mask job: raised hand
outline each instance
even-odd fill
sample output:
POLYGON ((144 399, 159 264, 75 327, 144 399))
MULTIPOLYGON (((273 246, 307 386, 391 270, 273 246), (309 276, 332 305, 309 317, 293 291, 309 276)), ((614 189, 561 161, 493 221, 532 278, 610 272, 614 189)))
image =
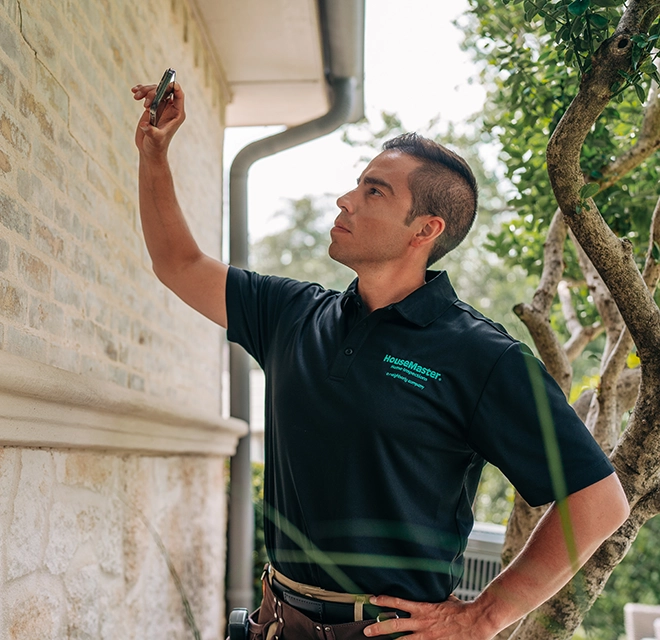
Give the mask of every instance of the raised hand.
POLYGON ((185 119, 184 98, 184 93, 179 83, 175 83, 173 97, 166 105, 156 127, 149 125, 149 108, 155 95, 157 84, 146 85, 138 84, 131 89, 135 100, 144 99, 144 106, 145 110, 139 120, 135 136, 135 142, 141 154, 149 159, 161 159, 166 156, 167 150, 174 135, 185 119))

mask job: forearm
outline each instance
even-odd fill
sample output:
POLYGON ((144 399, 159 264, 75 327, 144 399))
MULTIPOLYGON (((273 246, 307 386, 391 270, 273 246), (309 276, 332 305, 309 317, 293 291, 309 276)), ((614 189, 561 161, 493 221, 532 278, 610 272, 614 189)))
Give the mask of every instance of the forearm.
POLYGON ((474 602, 475 607, 488 623, 493 635, 518 620, 550 598, 568 583, 577 570, 587 561, 605 539, 619 527, 628 515, 628 506, 616 476, 612 476, 570 496, 567 501, 570 526, 569 541, 561 519, 558 506, 554 505, 544 516, 519 555, 488 587, 474 602))
MULTIPOLYGON (((575 568, 568 553, 562 533, 558 510, 554 505, 535 529, 526 546, 516 559, 479 595, 474 604, 490 628, 490 637, 517 621, 536 608, 555 594, 571 579, 575 568)), ((578 564, 582 564, 591 554, 582 554, 578 564)))
POLYGON ((141 153, 139 165, 139 199, 141 222, 146 244, 156 273, 160 277, 170 271, 175 272, 202 255, 190 231, 176 197, 171 171, 165 154, 161 159, 147 159, 141 153))

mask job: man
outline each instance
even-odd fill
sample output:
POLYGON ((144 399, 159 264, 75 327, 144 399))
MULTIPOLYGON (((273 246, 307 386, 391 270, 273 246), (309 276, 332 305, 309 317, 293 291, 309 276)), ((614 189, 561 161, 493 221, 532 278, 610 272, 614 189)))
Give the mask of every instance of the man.
MULTIPOLYGON (((148 110, 141 117, 135 137, 140 154, 140 205, 144 234, 156 276, 184 301, 228 330, 229 339, 241 343, 265 369, 267 381, 266 543, 273 566, 264 585, 265 598, 253 632, 264 638, 336 638, 340 640, 399 633, 415 639, 490 638, 556 593, 604 540, 628 518, 628 503, 613 469, 543 368, 506 332, 457 299, 445 273, 426 272, 427 266, 456 246, 470 229, 476 209, 476 184, 467 163, 443 147, 412 134, 395 139, 366 167, 354 189, 338 199, 339 214, 331 233, 330 256, 355 270, 358 277, 343 295, 316 285, 260 275, 229 267, 203 254, 192 237, 176 200, 167 159, 168 144, 185 117, 183 91, 176 85, 173 101, 156 128, 148 125, 148 110), (471 504, 485 459, 499 466, 531 504, 543 504, 565 496, 572 532, 566 540, 557 506, 552 506, 519 556, 474 602, 462 602, 450 595, 460 579, 462 554, 472 522, 471 504), (550 473, 550 461, 564 465, 559 477, 550 473), (558 445, 562 460, 553 460, 553 445, 558 445)), ((150 104, 156 85, 136 86, 133 96, 150 104)))

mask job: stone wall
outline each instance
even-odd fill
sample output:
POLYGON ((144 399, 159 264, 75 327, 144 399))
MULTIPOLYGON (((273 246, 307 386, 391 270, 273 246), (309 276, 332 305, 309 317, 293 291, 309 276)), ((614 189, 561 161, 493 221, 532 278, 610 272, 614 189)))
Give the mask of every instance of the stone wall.
POLYGON ((57 640, 61 639, 140 640, 163 638, 192 638, 180 596, 169 573, 165 557, 144 522, 143 515, 157 531, 181 579, 202 639, 216 639, 222 636, 222 582, 217 580, 218 568, 224 565, 224 539, 217 534, 218 524, 225 520, 223 491, 224 465, 218 458, 117 456, 97 453, 6 448, 0 452, 0 561, 5 579, 0 585, 0 637, 15 640, 57 640))
MULTIPOLYGON (((225 525, 225 455, 200 456, 204 445, 193 445, 193 456, 171 451, 186 423, 172 424, 187 414, 220 415, 221 330, 182 304, 154 278, 141 234, 137 206, 137 153, 132 138, 142 107, 133 101, 130 87, 139 82, 157 82, 165 68, 174 67, 186 92, 188 117, 170 152, 179 199, 203 251, 218 257, 221 245, 222 157, 223 113, 228 97, 220 68, 208 55, 202 33, 187 0, 0 0, 0 356, 0 364, 20 369, 23 360, 33 382, 0 388, 0 399, 12 412, 0 411, 0 444, 11 445, 0 449, 0 639, 65 639, 190 638, 178 592, 159 547, 141 517, 142 513, 159 533, 181 577, 203 639, 222 637, 225 525), (150 418, 137 451, 131 451, 130 416, 112 416, 113 407, 137 407, 150 418), (49 393, 39 391, 39 417, 30 417, 30 395, 36 390, 30 362, 49 367, 49 393), (57 407, 51 392, 58 372, 76 388, 74 404, 57 407), (152 426, 167 413, 168 445, 160 447, 152 426), (98 408, 89 413, 83 404, 93 396, 98 408), (84 435, 89 424, 95 428, 96 439, 84 435), (125 430, 115 447, 113 433, 125 430), (50 434, 40 445, 40 433, 50 434)), ((214 421, 196 421, 198 437, 214 421)))

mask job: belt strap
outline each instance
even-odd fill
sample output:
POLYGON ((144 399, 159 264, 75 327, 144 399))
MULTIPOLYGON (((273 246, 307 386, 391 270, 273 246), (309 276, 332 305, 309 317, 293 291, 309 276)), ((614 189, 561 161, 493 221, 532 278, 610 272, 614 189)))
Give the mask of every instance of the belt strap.
POLYGON ((335 592, 323 589, 318 587, 297 582, 285 576, 269 564, 266 569, 266 573, 271 586, 273 578, 286 587, 298 593, 311 598, 328 602, 354 604, 354 621, 360 621, 364 619, 363 609, 365 604, 368 604, 372 594, 354 594, 335 592))

